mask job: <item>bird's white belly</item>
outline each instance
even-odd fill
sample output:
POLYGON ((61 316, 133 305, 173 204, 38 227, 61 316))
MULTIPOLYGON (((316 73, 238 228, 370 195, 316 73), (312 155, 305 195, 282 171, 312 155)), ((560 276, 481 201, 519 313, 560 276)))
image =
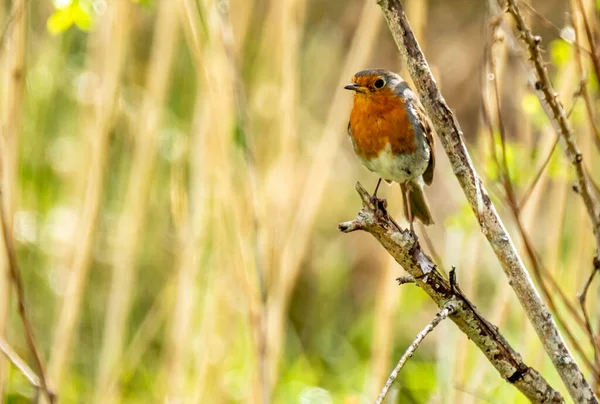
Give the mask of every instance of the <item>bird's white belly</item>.
POLYGON ((379 153, 378 157, 369 159, 360 158, 363 164, 371 171, 377 174, 384 180, 389 180, 401 183, 420 177, 425 171, 428 165, 430 152, 428 147, 422 148, 418 148, 416 152, 411 154, 402 154, 394 155, 391 150, 389 143, 386 148, 379 153))

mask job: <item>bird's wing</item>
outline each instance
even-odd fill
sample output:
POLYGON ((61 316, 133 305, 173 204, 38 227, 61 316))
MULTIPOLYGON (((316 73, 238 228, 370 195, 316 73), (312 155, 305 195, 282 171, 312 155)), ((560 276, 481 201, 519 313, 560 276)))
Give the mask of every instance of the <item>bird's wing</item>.
POLYGON ((434 144, 433 129, 432 124, 423 107, 419 100, 416 103, 416 110, 424 133, 430 149, 430 159, 427 168, 423 174, 423 178, 426 184, 429 185, 432 183, 433 179, 435 165, 434 148, 434 144))

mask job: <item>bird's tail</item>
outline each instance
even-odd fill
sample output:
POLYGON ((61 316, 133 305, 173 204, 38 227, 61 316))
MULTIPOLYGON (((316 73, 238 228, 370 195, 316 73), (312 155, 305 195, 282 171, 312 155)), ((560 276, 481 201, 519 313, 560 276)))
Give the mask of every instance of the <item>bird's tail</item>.
MULTIPOLYGON (((411 206, 411 212, 413 217, 418 219, 425 225, 432 225, 434 222, 430 211, 421 185, 416 181, 410 181, 404 184, 400 184, 404 196, 409 188, 410 191, 409 196, 409 202, 411 206)), ((407 220, 409 220, 407 206, 405 202, 404 207, 404 213, 407 220)))

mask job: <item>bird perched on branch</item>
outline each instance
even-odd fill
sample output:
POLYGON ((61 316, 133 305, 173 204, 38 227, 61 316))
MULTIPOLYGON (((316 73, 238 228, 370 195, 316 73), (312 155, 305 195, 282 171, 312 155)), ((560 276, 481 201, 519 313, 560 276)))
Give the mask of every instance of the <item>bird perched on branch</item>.
POLYGON ((433 219, 423 192, 423 184, 431 185, 433 178, 435 162, 433 147, 433 131, 432 126, 417 96, 398 74, 381 69, 367 69, 355 74, 351 83, 343 87, 355 92, 348 130, 356 154, 366 168, 380 176, 373 195, 375 199, 382 179, 389 183, 396 182, 400 184, 403 195, 405 215, 413 232, 413 217, 417 218, 425 225, 434 224, 433 219))

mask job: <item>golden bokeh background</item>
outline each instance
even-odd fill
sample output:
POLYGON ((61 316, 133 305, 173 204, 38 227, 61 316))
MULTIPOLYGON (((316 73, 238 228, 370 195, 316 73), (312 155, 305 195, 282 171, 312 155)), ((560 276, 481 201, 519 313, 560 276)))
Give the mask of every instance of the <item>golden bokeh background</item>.
MULTIPOLYGON (((12 0, 0 5, 0 20, 5 28, 1 50, 2 197, 14 232, 27 305, 49 380, 61 403, 297 403, 372 403, 400 355, 438 310, 415 285, 398 286, 394 279, 405 273, 367 233, 340 234, 336 224, 354 218, 361 205, 353 186, 357 180, 371 190, 377 179, 356 160, 345 131, 352 97, 343 87, 357 70, 378 66, 403 73, 400 57, 375 0, 111 0, 12 0)), ((460 121, 472 158, 518 247, 522 243, 505 201, 491 153, 498 146, 483 119, 483 106, 489 106, 493 128, 499 127, 492 82, 498 79, 510 171, 519 196, 526 194, 557 136, 528 83, 522 46, 489 25, 498 13, 485 2, 466 0, 404 0, 408 16, 446 100, 460 121), (496 64, 496 75, 490 72, 490 59, 496 64)), ((438 143, 435 182, 426 191, 436 222, 420 238, 446 272, 455 265, 462 289, 490 321, 497 325, 514 348, 556 388, 565 391, 494 257, 438 143)), ((429 336, 399 375, 389 403, 518 403, 526 400, 497 374, 479 351, 449 322, 444 322, 429 336)), ((547 270, 572 302, 589 274, 594 250, 591 227, 580 197, 572 191, 573 173, 559 146, 530 197, 521 217, 547 270)), ((535 33, 542 35, 552 79, 567 109, 588 170, 600 179, 597 153, 583 101, 575 96, 582 78, 569 34, 582 27, 570 21, 578 2, 530 0, 527 15, 535 33)), ((0 335, 36 371, 17 309, 17 299, 8 277, 0 277, 0 335)), ((14 366, 0 357, 0 392, 6 403, 29 403, 37 392, 14 366)), ((400 189, 394 185, 381 192, 403 226, 400 189)), ((585 335, 561 304, 557 309, 591 358, 585 335)), ((598 85, 587 58, 582 63, 595 110, 598 106, 598 85)), ((594 325, 598 320, 596 284, 587 300, 594 325)), ((585 0, 590 18, 597 22, 596 2, 585 0)), ((3 248, 0 267, 8 265, 3 248)))

